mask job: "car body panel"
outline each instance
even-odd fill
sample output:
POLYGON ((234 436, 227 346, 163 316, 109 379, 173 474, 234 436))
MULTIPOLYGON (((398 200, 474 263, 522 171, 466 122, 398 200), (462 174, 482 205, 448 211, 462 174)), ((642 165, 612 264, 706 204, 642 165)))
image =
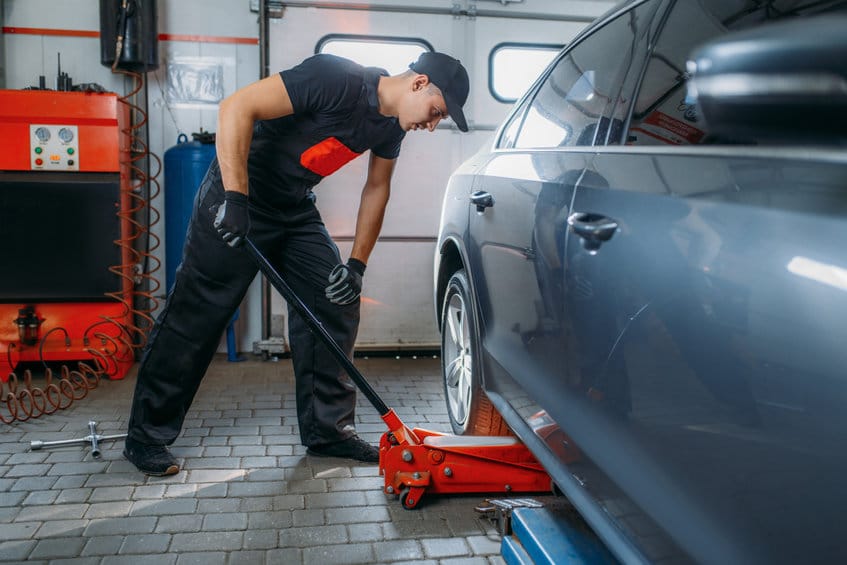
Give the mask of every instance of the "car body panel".
MULTIPOLYGON (((594 437, 582 437, 565 425, 570 435, 636 502, 687 548, 704 545, 697 554, 713 555, 716 538, 736 546, 735 537, 762 549, 753 561, 802 561, 816 554, 808 545, 808 529, 795 527, 798 521, 813 527, 823 539, 836 539, 841 528, 828 499, 847 499, 847 487, 841 479, 847 471, 847 456, 838 446, 844 444, 847 422, 843 409, 847 400, 845 335, 847 258, 841 249, 847 235, 847 160, 831 163, 793 158, 790 162, 767 158, 654 155, 646 163, 643 156, 603 153, 594 162, 599 184, 582 183, 577 190, 573 209, 614 218, 620 230, 591 255, 575 236, 568 241, 565 304, 577 338, 584 380, 572 392, 591 397, 610 418, 626 421, 626 439, 690 500, 687 517, 706 509, 713 535, 690 529, 691 520, 679 521, 680 507, 661 507, 631 465, 606 451, 593 450, 594 437), (785 486, 778 500, 773 499, 773 482, 785 486), (763 489, 749 488, 761 480, 772 485, 763 489)), ((550 408, 560 424, 569 417, 550 408)))
MULTIPOLYGON (((837 512, 847 497, 845 444, 847 393, 847 253, 847 157, 842 148, 810 145, 768 147, 722 138, 711 140, 685 91, 685 58, 678 47, 722 35, 724 24, 752 18, 743 0, 655 1, 628 4, 611 17, 629 17, 626 8, 652 6, 656 15, 627 20, 646 32, 631 44, 626 70, 614 80, 588 80, 608 103, 572 95, 566 81, 557 81, 561 98, 576 101, 597 122, 594 131, 571 119, 585 135, 563 130, 558 148, 550 136, 521 145, 522 128, 540 115, 553 123, 570 110, 549 97, 528 120, 535 96, 552 74, 550 68, 515 107, 495 137, 495 143, 452 179, 443 215, 441 249, 456 249, 453 258, 435 257, 442 274, 463 267, 472 286, 485 392, 510 426, 533 451, 584 517, 622 561, 737 563, 834 562, 847 550, 837 512), (482 191, 494 204, 476 211, 469 198, 482 191)), ((602 21, 579 37, 552 65, 602 29, 602 21)))

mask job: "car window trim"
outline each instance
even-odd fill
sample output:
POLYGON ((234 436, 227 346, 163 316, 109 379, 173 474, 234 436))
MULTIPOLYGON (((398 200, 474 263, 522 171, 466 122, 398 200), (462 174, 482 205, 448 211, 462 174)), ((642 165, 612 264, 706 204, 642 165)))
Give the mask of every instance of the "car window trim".
POLYGON ((530 104, 529 100, 525 95, 514 104, 507 117, 497 128, 494 138, 493 149, 510 149, 514 148, 514 138, 510 147, 505 147, 505 142, 503 138, 508 130, 512 125, 513 119, 519 121, 518 130, 523 127, 523 122, 526 116, 526 112, 530 104))
MULTIPOLYGON (((585 147, 597 154, 617 154, 632 155, 636 154, 682 156, 736 158, 759 158, 812 161, 816 161, 840 164, 847 164, 847 153, 828 146, 813 147, 788 145, 782 146, 762 146, 748 145, 744 146, 732 145, 650 145, 638 146, 616 145, 585 147)), ((579 148, 553 148, 571 150, 579 148)), ((540 151, 533 148, 532 152, 540 151)))
MULTIPOLYGON (((621 137, 617 140, 618 144, 610 144, 610 140, 608 136, 603 146, 616 145, 625 145, 631 123, 634 110, 638 95, 641 91, 646 72, 649 66, 650 59, 658 41, 661 37, 667 23, 669 17, 675 5, 677 0, 666 0, 664 6, 658 8, 653 20, 659 19, 655 34, 649 41, 643 62, 640 67, 639 71, 639 77, 633 89, 632 95, 629 99, 629 106, 626 112, 626 117, 621 129, 621 137)), ((612 112, 613 115, 617 105, 612 112)))

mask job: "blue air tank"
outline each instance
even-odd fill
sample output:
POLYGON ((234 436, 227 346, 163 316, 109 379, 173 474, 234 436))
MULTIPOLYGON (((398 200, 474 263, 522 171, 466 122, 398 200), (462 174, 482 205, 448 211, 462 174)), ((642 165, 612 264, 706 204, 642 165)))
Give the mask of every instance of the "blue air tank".
POLYGON ((189 221, 192 213, 194 198, 210 164, 215 156, 215 133, 202 132, 192 134, 193 140, 189 142, 186 134, 179 134, 176 145, 165 151, 164 158, 165 230, 165 251, 166 285, 169 292, 174 282, 176 270, 182 259, 182 251, 189 221))

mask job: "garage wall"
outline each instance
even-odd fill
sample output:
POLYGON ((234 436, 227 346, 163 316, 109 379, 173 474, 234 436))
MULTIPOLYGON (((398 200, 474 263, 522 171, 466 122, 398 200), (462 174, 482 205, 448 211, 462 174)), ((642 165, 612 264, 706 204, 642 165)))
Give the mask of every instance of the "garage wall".
MULTIPOLYGON (((311 2, 291 0, 280 17, 270 22, 270 72, 289 67, 313 53, 318 39, 331 32, 419 37, 463 60, 471 74, 472 90, 466 111, 473 130, 467 135, 445 126, 434 134, 409 134, 394 179, 395 188, 385 225, 386 242, 377 246, 366 279, 366 298, 359 346, 436 346, 439 338, 434 323, 431 287, 432 257, 442 195, 449 173, 484 144, 511 105, 496 101, 488 91, 488 54, 494 45, 506 41, 565 43, 592 19, 613 6, 612 0, 392 0, 311 2)), ((158 0, 160 69, 148 73, 149 149, 161 158, 176 142, 177 134, 216 129, 216 107, 187 107, 168 103, 166 70, 168 63, 191 61, 221 65, 225 95, 259 78, 257 0, 158 0)), ((3 36, 0 46, 0 85, 14 89, 37 85, 39 75, 45 75, 48 87, 54 87, 59 54, 62 68, 77 83, 93 82, 124 95, 133 85, 100 63, 98 0, 1 0, 3 36)), ((366 159, 362 157, 322 183, 317 196, 329 228, 345 254, 350 250, 353 228, 351 208, 356 206, 366 167, 366 159)), ((257 281, 249 292, 237 326, 240 350, 250 351, 261 332, 261 291, 257 281)), ((272 308, 273 327, 286 328, 286 314, 281 298, 275 295, 272 308)), ((164 218, 153 230, 163 241, 158 253, 163 265, 159 273, 164 289, 164 218)), ((152 202, 165 218, 163 194, 152 202)), ((163 173, 157 179, 163 185, 163 173)))

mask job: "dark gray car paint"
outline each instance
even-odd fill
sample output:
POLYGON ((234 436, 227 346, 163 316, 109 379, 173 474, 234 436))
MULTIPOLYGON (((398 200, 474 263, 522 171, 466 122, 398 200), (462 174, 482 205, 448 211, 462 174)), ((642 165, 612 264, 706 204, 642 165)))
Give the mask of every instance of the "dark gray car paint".
POLYGON ((479 302, 487 389, 520 411, 528 395, 552 415, 596 465, 682 546, 697 558, 725 562, 788 562, 826 556, 827 544, 807 545, 810 530, 836 547, 841 528, 834 499, 846 500, 844 443, 847 351, 841 345, 847 337, 847 257, 840 251, 847 238, 847 159, 777 159, 764 156, 721 158, 676 152, 635 155, 607 150, 596 154, 581 152, 500 153, 489 161, 473 188, 491 193, 497 205, 481 214, 471 213, 468 260, 479 302), (564 225, 569 214, 581 211, 613 218, 621 228, 593 254, 564 225), (553 233, 556 257, 545 256, 542 232, 553 233), (602 402, 589 400, 589 391, 604 393, 602 402), (549 177, 556 170, 567 171, 563 179, 549 177))
POLYGON ((847 256, 841 251, 847 235, 847 154, 819 148, 675 147, 655 146, 483 152, 451 179, 442 220, 442 243, 455 242, 455 257, 466 267, 477 302, 485 386, 493 402, 519 436, 531 446, 606 541, 619 542, 615 553, 624 561, 643 559, 673 562, 750 563, 836 562, 847 548, 838 514, 847 496, 844 484, 847 383, 843 372, 847 359, 847 256), (561 449, 536 433, 540 410, 563 428, 583 453, 583 459, 568 466, 557 459, 561 449), (619 225, 608 241, 589 247, 567 224, 575 212, 619 225), (496 203, 479 214, 469 205, 469 194, 481 190, 490 193, 496 203), (633 551, 622 538, 638 545, 633 551))

